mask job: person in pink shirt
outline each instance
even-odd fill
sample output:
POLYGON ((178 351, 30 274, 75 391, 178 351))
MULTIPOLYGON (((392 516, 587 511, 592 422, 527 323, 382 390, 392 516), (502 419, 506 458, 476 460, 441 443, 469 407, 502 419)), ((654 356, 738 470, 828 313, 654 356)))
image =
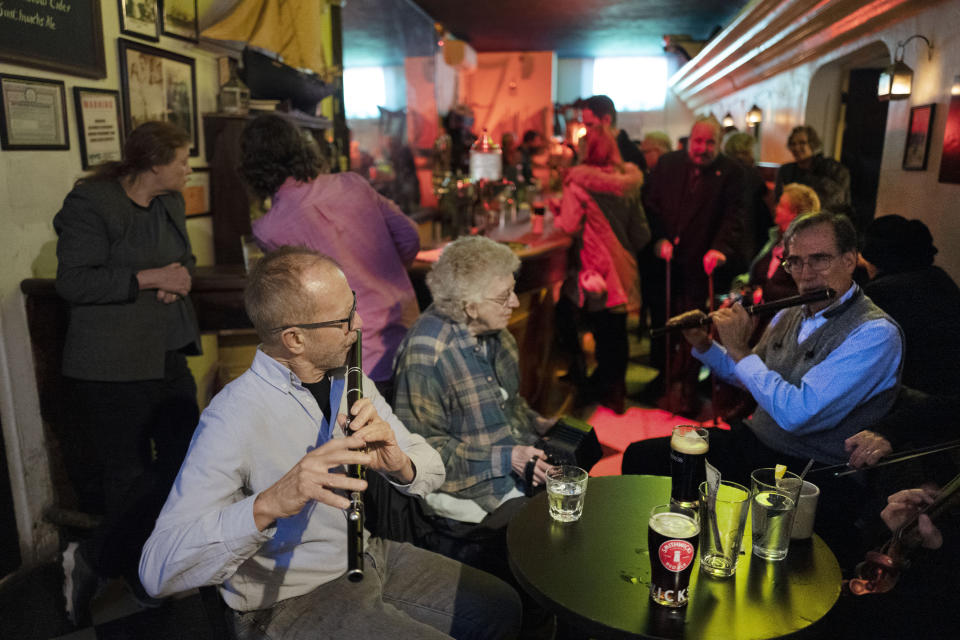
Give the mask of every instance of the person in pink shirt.
POLYGON ((394 352, 419 313, 416 297, 406 269, 419 251, 419 238, 415 224, 394 203, 378 194, 362 176, 351 172, 322 174, 319 154, 304 133, 283 116, 270 114, 257 117, 245 127, 241 141, 241 173, 257 196, 271 199, 270 211, 252 223, 254 238, 266 252, 282 246, 303 246, 326 254, 338 262, 356 294, 357 304, 363 315, 363 370, 388 396, 394 352))

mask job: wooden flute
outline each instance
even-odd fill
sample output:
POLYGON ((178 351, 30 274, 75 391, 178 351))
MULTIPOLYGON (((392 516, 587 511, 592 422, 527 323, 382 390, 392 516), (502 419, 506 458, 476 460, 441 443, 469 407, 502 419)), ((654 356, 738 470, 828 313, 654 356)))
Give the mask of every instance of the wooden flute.
MULTIPOLYGON (((364 512, 363 491, 351 491, 350 496, 350 506, 347 511, 348 531, 348 568, 347 575, 349 580, 355 582, 363 580, 364 576, 363 546, 364 512)), ((362 386, 362 354, 361 331, 357 330, 357 338, 348 355, 346 376, 348 420, 352 420, 352 409, 355 403, 363 397, 362 386)), ((352 478, 365 479, 365 468, 361 465, 348 465, 347 474, 352 478)))
MULTIPOLYGON (((775 312, 789 307, 832 299, 836 296, 835 290, 828 288, 823 288, 803 294, 785 298, 767 303, 744 306, 748 314, 753 315, 775 312)), ((712 317, 708 315, 690 317, 679 320, 682 316, 673 317, 665 326, 649 330, 651 337, 656 338, 668 333, 712 325, 712 317)))

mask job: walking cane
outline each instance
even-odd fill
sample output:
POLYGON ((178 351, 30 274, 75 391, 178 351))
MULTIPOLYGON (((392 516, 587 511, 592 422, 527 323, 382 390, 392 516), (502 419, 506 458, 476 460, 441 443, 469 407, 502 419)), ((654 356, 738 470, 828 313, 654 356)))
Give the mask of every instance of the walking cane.
MULTIPOLYGON (((666 333, 665 338, 666 357, 664 365, 664 392, 669 399, 671 380, 671 336, 666 333)), ((666 313, 665 324, 672 317, 671 292, 671 269, 672 255, 666 259, 666 275, 665 279, 666 291, 665 295, 666 307, 666 313)))

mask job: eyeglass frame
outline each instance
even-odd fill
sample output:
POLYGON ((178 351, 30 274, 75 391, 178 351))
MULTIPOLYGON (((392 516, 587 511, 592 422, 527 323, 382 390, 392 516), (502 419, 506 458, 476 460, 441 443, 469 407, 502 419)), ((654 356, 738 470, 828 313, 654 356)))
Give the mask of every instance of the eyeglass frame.
POLYGON ((346 323, 348 332, 353 330, 353 322, 355 317, 357 306, 357 297, 355 291, 351 291, 353 298, 352 306, 349 314, 347 318, 336 320, 325 321, 314 323, 292 324, 270 329, 270 333, 279 333, 293 328, 308 329, 315 329, 340 325, 346 323))
POLYGON ((483 300, 489 301, 497 304, 502 307, 506 308, 513 297, 518 295, 515 290, 516 289, 511 289, 505 298, 501 301, 500 299, 491 297, 484 297, 483 300))
POLYGON ((791 275, 794 275, 794 267, 791 267, 789 261, 795 258, 798 262, 796 272, 798 274, 802 272, 804 266, 809 266, 811 270, 817 273, 823 273, 829 270, 833 266, 833 261, 841 257, 840 255, 818 253, 810 256, 806 259, 802 259, 796 256, 789 256, 781 261, 781 265, 785 272, 791 275), (813 260, 823 260, 826 259, 826 265, 818 269, 812 263, 813 260))

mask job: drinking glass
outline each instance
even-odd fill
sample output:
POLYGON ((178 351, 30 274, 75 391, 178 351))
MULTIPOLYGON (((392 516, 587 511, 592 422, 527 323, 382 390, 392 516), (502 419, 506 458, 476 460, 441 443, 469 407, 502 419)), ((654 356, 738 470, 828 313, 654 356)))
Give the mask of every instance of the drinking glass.
POLYGON ((787 556, 794 516, 802 482, 797 474, 787 471, 778 479, 773 468, 760 468, 751 473, 751 494, 753 554, 766 560, 782 560, 787 556))
POLYGON ((708 483, 704 482, 699 486, 701 531, 700 535, 700 558, 701 568, 711 575, 718 577, 729 577, 735 573, 749 508, 751 492, 745 486, 729 481, 722 481, 718 487, 716 499, 710 500, 708 494, 708 483))
POLYGON ((560 522, 572 522, 578 520, 582 515, 588 475, 584 469, 570 465, 560 465, 551 468, 546 475, 546 485, 550 517, 560 522))

